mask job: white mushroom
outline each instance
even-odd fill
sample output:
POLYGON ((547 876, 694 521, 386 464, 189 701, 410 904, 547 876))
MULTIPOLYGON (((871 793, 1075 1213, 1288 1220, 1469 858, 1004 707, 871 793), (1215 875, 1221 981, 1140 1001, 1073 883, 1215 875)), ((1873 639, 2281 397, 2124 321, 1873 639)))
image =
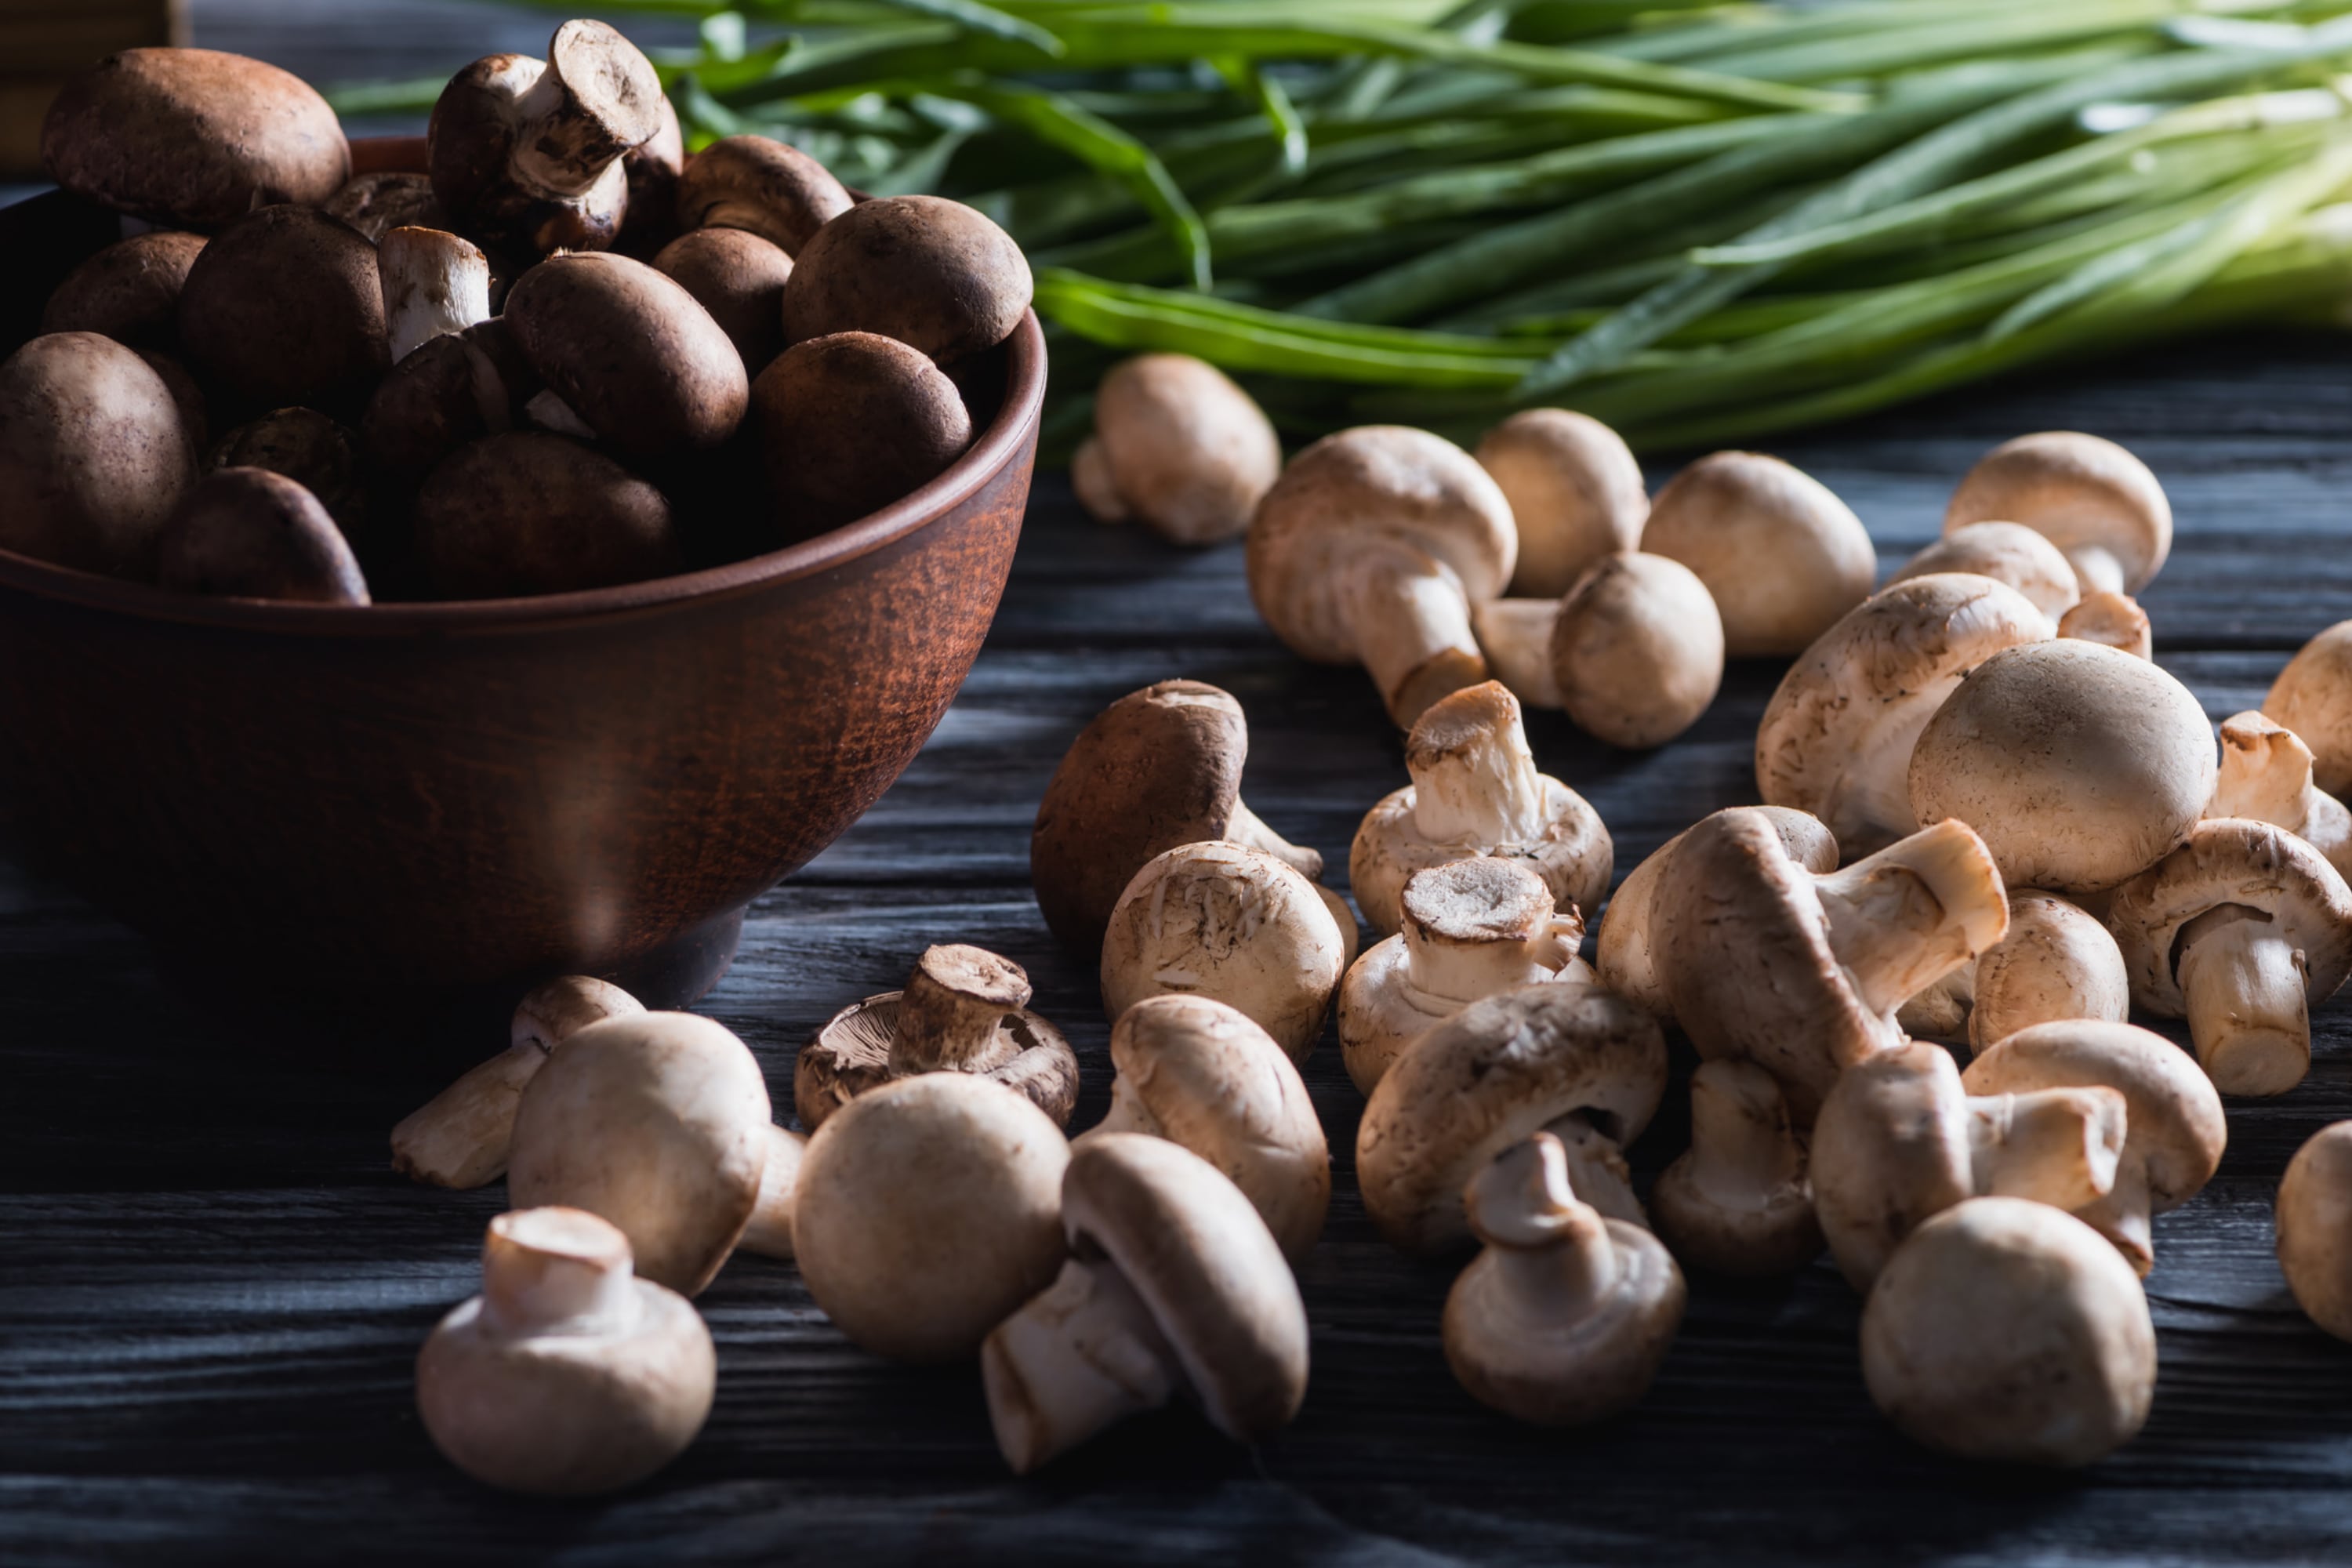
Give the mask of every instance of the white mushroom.
POLYGON ((1071 478, 1079 499, 1092 515, 1106 522, 1138 518, 1163 537, 1180 544, 1208 546, 1246 531, 1257 506, 1282 471, 1281 445, 1269 420, 1251 397, 1215 367, 1189 354, 1150 353, 1125 360, 1105 374, 1094 395, 1094 432, 1072 459, 1071 478))
POLYGON ((1723 1059, 1699 1063, 1691 1079, 1692 1146, 1659 1176, 1650 1197, 1656 1227, 1678 1258, 1696 1267, 1737 1277, 1787 1274, 1815 1257, 1824 1246, 1807 1170, 1808 1147, 1791 1126, 1785 1097, 1771 1076, 1749 1061, 1723 1059))
POLYGON ((1990 577, 2016 590, 2054 622, 2084 598, 2073 565, 2060 549, 2043 533, 2017 522, 1991 520, 1954 528, 1916 553, 1893 574, 1887 586, 1933 574, 1963 573, 1990 577))
POLYGON ((2053 894, 2026 889, 2011 894, 2009 931, 1999 942, 1904 1005, 1896 1018, 1905 1032, 1918 1037, 1967 1038, 1974 1051, 1982 1051, 2010 1033, 2043 1022, 2064 1019, 2125 1020, 2130 1005, 2129 979, 2122 953, 2105 924, 2080 907, 2053 894))
POLYGON ((1536 598, 1558 598, 1602 556, 1637 550, 1650 506, 1638 463, 1622 438, 1602 423, 1580 413, 1557 408, 1535 408, 1513 415, 1486 434, 1475 450, 1476 460, 1495 479, 1515 518, 1519 543, 1517 565, 1508 586, 1511 594, 1536 598))
POLYGON ((2060 618, 2057 628, 2058 637, 2100 644, 2144 660, 2153 658, 2152 627, 2148 616, 2131 596, 2116 593, 2099 591, 2088 594, 2060 618))
POLYGON ((2338 796, 2352 788, 2352 619, 2329 626, 2310 639, 2285 666, 2266 694, 2261 711, 2301 737, 2315 756, 2315 783, 2323 790, 2338 796))
POLYGON ((1994 448, 1967 474, 1948 506, 1945 533, 1990 520, 2021 523, 2044 534, 2068 557, 2084 595, 2098 592, 2137 594, 2158 574, 2170 550, 2172 512, 2160 485, 2140 459, 2111 441, 2075 432, 2044 432, 2019 437, 1994 448))
POLYGON ((1796 656, 1871 593, 1876 575, 1876 555, 1867 532, 1850 509, 1822 484, 1778 458, 1747 452, 1720 452, 1690 464, 1656 496, 1643 537, 1643 549, 1683 563, 1703 581, 1720 612, 1727 652, 1733 658, 1796 656))
POLYGON ((2295 1302, 2320 1329, 2340 1340, 2352 1340, 2352 1121, 2338 1121, 2322 1129, 2304 1144, 2290 1162, 2278 1188, 2275 1205, 2276 1254, 2295 1302))
POLYGON ((1723 627, 1706 587, 1688 568, 1664 556, 1628 551, 1601 557, 1589 567, 1558 603, 1502 598, 1476 606, 1472 618, 1481 646, 1502 681, 1525 700, 1564 709, 1581 729, 1610 744, 1628 749, 1653 749, 1687 730, 1707 710, 1719 688, 1724 668, 1723 627))
POLYGON ((2221 726, 2221 758, 2213 797, 2206 811, 2207 817, 2237 817, 2272 824, 2287 830, 2319 850, 2341 874, 2352 875, 2352 810, 2315 784, 2315 754, 2294 731, 2258 712, 2243 712, 2226 720, 2221 726))

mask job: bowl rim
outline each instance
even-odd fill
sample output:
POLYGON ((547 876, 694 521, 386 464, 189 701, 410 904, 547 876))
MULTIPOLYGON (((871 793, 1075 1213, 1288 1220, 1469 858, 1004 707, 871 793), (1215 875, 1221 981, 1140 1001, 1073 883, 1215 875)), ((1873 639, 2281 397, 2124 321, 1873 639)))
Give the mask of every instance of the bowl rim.
POLYGON ((773 552, 697 571, 608 587, 523 597, 339 605, 178 594, 156 585, 94 574, 0 549, 0 586, 70 605, 142 619, 306 636, 367 637, 484 633, 528 629, 690 604, 717 603, 827 571, 902 540, 952 512, 1008 468, 1040 421, 1046 384, 1046 350, 1041 323, 1030 309, 1006 342, 1006 386, 999 413, 961 457, 929 482, 864 518, 773 552))

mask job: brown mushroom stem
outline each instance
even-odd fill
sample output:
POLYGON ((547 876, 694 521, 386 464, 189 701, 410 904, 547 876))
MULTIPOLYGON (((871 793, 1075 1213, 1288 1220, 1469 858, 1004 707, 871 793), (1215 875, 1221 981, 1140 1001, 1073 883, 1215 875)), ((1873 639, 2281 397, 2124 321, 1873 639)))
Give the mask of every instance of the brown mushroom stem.
POLYGON ((2001 880, 1980 839, 1964 825, 1948 819, 1816 881, 1832 950, 1870 1012, 1883 1016, 1999 941, 2008 923, 2008 909, 2001 880))
POLYGON ((2271 1096, 2287 1092, 2305 1078, 2311 1059, 2305 957, 2265 914, 2242 906, 2225 904, 2204 912, 2181 929, 2176 971, 2196 1051, 2218 1089, 2230 1095, 2271 1096))
POLYGON ((1469 604, 1462 583, 1451 568, 1434 557, 1400 542, 1367 547, 1354 559, 1349 588, 1339 596, 1356 647, 1393 716, 1406 725, 1444 695, 1487 679, 1487 668, 1471 626, 1469 604))
POLYGON ((394 1170, 415 1181, 461 1190, 478 1187, 496 1179, 505 1170, 515 1111, 524 1089, 548 1058, 548 1047, 537 1040, 524 1040, 472 1068, 394 1127, 391 1136, 394 1170))
POLYGON ((1230 841, 1265 851, 1286 863, 1310 879, 1319 879, 1324 869, 1324 858, 1318 851, 1293 845, 1265 824, 1245 804, 1236 801, 1223 837, 1230 841))
POLYGON ((551 49, 551 58, 515 100, 515 132, 509 170, 519 184, 549 196, 566 198, 583 195, 624 153, 647 140, 640 114, 614 111, 618 106, 590 98, 590 87, 607 94, 627 78, 618 62, 607 65, 607 57, 630 48, 625 40, 583 36, 568 51, 565 35, 560 30, 551 49), (577 87, 566 76, 567 56, 577 52, 577 64, 595 67, 577 87))
POLYGON ((1182 1382, 1175 1353, 1147 1305, 1114 1263, 1075 1259, 1066 1262, 1053 1285, 1023 1306, 990 1335, 982 1351, 996 1439, 1012 1468, 1024 1474, 1123 1419, 1166 1405, 1182 1382))
POLYGON ((2125 1141, 2126 1103, 2120 1092, 2102 1085, 1972 1098, 1968 1100, 1970 1172, 1975 1194, 2025 1198, 2071 1212, 2095 1204, 2114 1191, 2125 1141))
POLYGON ((2102 644, 2143 659, 2152 658, 2152 626, 2148 616, 2134 599, 2121 592, 2092 592, 2063 614, 2057 624, 2058 637, 2102 644))
POLYGON ((391 361, 396 363, 434 337, 460 331, 490 317, 490 268, 481 249, 457 235, 428 227, 403 226, 389 230, 377 244, 377 265, 385 308, 391 361))
POLYGON ((1807 1151, 1791 1131, 1783 1096, 1769 1075, 1744 1061, 1726 1059, 1703 1063, 1691 1079, 1691 1145, 1688 1156, 1688 1179, 1700 1195, 1726 1211, 1755 1209, 1765 1199, 1805 1180, 1807 1151))
POLYGON ((790 1262, 794 1257, 792 1224, 800 1167, 808 1147, 809 1135, 780 1127, 771 1127, 768 1136, 768 1149, 758 1194, 751 1218, 737 1243, 737 1250, 790 1262))
POLYGON ((913 968, 898 1004, 898 1028, 889 1047, 892 1077, 938 1070, 990 1071, 1019 1047, 1007 1030, 1031 998, 1033 988, 1020 967, 976 947, 955 944, 928 948, 913 968))
POLYGON ((631 1253, 625 1237, 608 1224, 591 1224, 580 1211, 555 1206, 509 1213, 493 1222, 485 1237, 482 1294, 486 1317, 498 1330, 510 1334, 612 1333, 625 1330, 642 1312, 642 1300, 634 1284, 631 1253))
POLYGON ((1466 844, 1483 847, 1529 844, 1540 838, 1547 816, 1547 791, 1515 712, 1507 723, 1483 724, 1465 731, 1447 745, 1409 749, 1407 761, 1415 789, 1412 820, 1423 837, 1435 844, 1466 844))
POLYGON ((1570 1184, 1577 1198, 1602 1215, 1647 1229, 1650 1219, 1634 1194, 1629 1167, 1620 1146, 1580 1113, 1562 1118, 1543 1129, 1557 1137, 1565 1157, 1570 1184))
POLYGON ((1577 1183, 1573 1153, 1564 1157, 1562 1144, 1537 1136, 1506 1150, 1474 1178, 1464 1196, 1472 1228, 1490 1250, 1491 1263, 1507 1297, 1525 1302, 1541 1304, 1544 1315, 1575 1321, 1594 1310, 1615 1289, 1622 1268, 1602 1213, 1585 1197, 1577 1183))

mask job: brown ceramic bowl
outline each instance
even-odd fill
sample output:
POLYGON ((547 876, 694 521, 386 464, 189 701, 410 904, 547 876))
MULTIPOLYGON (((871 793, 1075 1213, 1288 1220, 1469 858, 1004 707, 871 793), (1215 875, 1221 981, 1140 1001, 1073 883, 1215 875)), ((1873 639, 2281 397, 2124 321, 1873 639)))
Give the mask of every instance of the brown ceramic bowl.
MULTIPOLYGON (((1003 350, 1005 395, 970 451, 938 479, 875 515, 792 547, 720 567, 622 587, 522 599, 346 608, 191 597, 0 552, 0 818, 26 856, 151 938, 173 969, 253 987, 383 1000, 513 987, 566 970, 610 975, 656 1005, 679 1005, 713 984, 731 957, 746 904, 829 845, 892 784, 936 725, 968 673, 1001 598, 1027 500, 1046 372, 1044 335, 1032 314, 1003 350)), ((0 216, 0 241, 19 277, 57 277, 115 230, 66 197, 42 197, 0 216)))

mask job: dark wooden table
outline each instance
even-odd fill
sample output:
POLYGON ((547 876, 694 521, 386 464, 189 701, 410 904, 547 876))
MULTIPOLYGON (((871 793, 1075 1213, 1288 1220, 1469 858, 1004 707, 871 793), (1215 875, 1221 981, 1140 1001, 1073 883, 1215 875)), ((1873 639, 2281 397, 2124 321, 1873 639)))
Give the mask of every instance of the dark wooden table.
MULTIPOLYGON (((2271 1194, 2288 1156, 2314 1129, 2352 1112, 2352 1004, 2323 1009, 2312 1078, 2282 1100, 2232 1105, 2230 1154, 2205 1194, 2156 1226, 2160 1264, 2148 1283, 2163 1365, 2152 1422, 2139 1441, 2087 1475, 2043 1477, 1966 1467, 1915 1450, 1874 1415, 1857 1373, 1857 1300, 1825 1264, 1764 1288, 1697 1281, 1687 1323, 1647 1402, 1603 1428, 1558 1435, 1511 1426, 1459 1393, 1441 1360, 1436 1321, 1452 1270, 1407 1263, 1381 1244, 1358 1202, 1349 1158, 1360 1104, 1328 1039, 1307 1068, 1339 1164, 1331 1224, 1300 1275, 1314 1330, 1312 1391, 1296 1426, 1255 1451, 1230 1447, 1184 1411, 1131 1423, 1028 1482, 1008 1480, 992 1446, 976 1373, 893 1369, 851 1348, 818 1314, 789 1265, 738 1260, 700 1301, 719 1344, 719 1401, 708 1429, 677 1466, 625 1497, 557 1507, 478 1489, 436 1458, 411 1405, 411 1357, 438 1314, 476 1288, 478 1239, 499 1190, 457 1195, 407 1186, 387 1169, 386 1129, 496 1038, 383 1040, 362 1026, 263 1032, 200 1007, 165 986, 138 937, 0 860, 0 1562, 607 1563, 939 1560, 1769 1563, 2344 1561, 2352 1545, 2352 1352, 2295 1311, 2272 1259, 2271 1194)), ((1053 479, 1042 484, 997 627, 961 700, 908 775, 838 846, 758 904, 732 974, 701 1005, 753 1045, 782 1104, 796 1044, 842 1002, 895 984, 927 942, 975 941, 1023 962, 1086 1065, 1078 1127, 1102 1113, 1110 1077, 1093 977, 1050 944, 1026 887, 1025 837, 1038 795, 1070 736, 1106 702, 1157 678, 1192 675, 1232 689, 1254 723, 1248 797, 1277 829, 1343 860, 1360 812, 1402 778, 1399 744, 1361 675, 1297 663, 1255 621, 1233 548, 1192 555, 1087 522, 1053 479)), ((2352 610, 2352 383, 2336 339, 2234 341, 1980 392, 1778 447, 1853 502, 1891 564, 1933 535, 1948 486, 1984 447, 2023 429, 2077 426, 2125 440, 2156 467, 2181 518, 2175 559, 2147 595, 2160 658, 2219 718, 2252 705, 2301 640, 2352 610)), ((1622 870, 1706 810, 1751 799, 1750 738, 1776 670, 1737 668, 1715 710, 1681 742, 1647 756, 1606 752, 1549 716, 1530 726, 1541 761, 1595 802, 1615 835, 1622 870)), ((1673 1106, 1635 1152, 1646 1177, 1679 1148, 1673 1106)))

